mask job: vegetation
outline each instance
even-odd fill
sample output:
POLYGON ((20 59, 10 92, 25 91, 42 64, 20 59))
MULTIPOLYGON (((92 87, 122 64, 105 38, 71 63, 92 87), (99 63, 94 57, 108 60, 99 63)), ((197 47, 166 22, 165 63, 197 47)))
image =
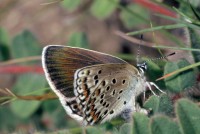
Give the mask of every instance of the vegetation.
MULTIPOLYGON (((60 4, 65 11, 70 13, 74 13, 80 10, 85 14, 91 15, 96 19, 105 23, 114 23, 111 18, 116 15, 126 33, 125 38, 152 33, 154 42, 151 46, 163 56, 163 51, 167 50, 171 52, 178 50, 182 51, 186 54, 190 55, 192 60, 184 59, 173 59, 173 61, 164 60, 148 61, 148 65, 147 75, 149 79, 153 81, 157 79, 156 84, 168 94, 160 94, 159 97, 151 95, 147 90, 147 100, 142 101, 143 97, 139 97, 138 100, 143 107, 152 111, 149 116, 139 113, 134 113, 132 122, 128 123, 119 118, 113 120, 96 126, 81 127, 77 122, 67 116, 56 96, 52 92, 48 85, 43 73, 40 63, 40 58, 42 50, 42 46, 35 35, 29 30, 25 30, 11 38, 5 28, 0 28, 0 75, 12 75, 15 79, 11 89, 5 89, 0 87, 0 133, 6 133, 10 132, 25 133, 29 132, 42 133, 52 132, 59 133, 75 133, 100 134, 104 133, 119 134, 130 134, 128 133, 140 134, 200 134, 200 91, 199 84, 200 58, 200 38, 199 34, 200 26, 200 2, 196 0, 190 2, 186 0, 176 0, 180 4, 176 8, 162 3, 150 2, 150 6, 146 7, 142 0, 136 0, 136 3, 119 0, 89 0, 84 2, 80 0, 65 0, 53 2, 48 4, 60 4), (150 20, 151 13, 147 12, 150 10, 155 12, 157 8, 158 13, 152 15, 165 20, 173 22, 173 24, 159 26, 155 26, 156 22, 150 20), (166 44, 158 44, 156 40, 156 31, 158 31, 166 37, 166 40, 173 42, 174 46, 169 46, 166 44), (184 37, 179 38, 174 36, 170 30, 178 29, 182 28, 184 32, 184 37), (151 24, 151 28, 139 29, 138 27, 151 24), (181 40, 186 37, 186 41, 181 40)), ((90 48, 90 41, 87 33, 81 31, 72 33, 67 40, 67 44, 77 47, 90 48)), ((133 60, 132 54, 119 54, 118 56, 127 60, 133 60)), ((125 35, 119 35, 123 38, 125 35)))

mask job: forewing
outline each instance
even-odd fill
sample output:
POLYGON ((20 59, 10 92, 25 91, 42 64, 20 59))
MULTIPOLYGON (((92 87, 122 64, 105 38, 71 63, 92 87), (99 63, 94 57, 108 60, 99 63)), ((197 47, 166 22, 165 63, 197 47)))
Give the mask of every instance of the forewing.
POLYGON ((53 90, 59 97, 63 106, 64 106, 66 110, 69 114, 74 114, 70 116, 77 118, 73 116, 79 115, 77 116, 82 116, 82 112, 76 102, 74 91, 73 83, 74 79, 74 74, 76 70, 84 67, 93 65, 111 63, 124 63, 126 62, 122 60, 113 56, 93 51, 79 48, 68 47, 64 46, 55 45, 52 45, 48 46, 43 49, 42 60, 43 66, 48 82, 53 90))
POLYGON ((76 71, 75 76, 74 84, 75 90, 75 95, 77 96, 77 100, 78 104, 83 109, 84 125, 90 124, 91 125, 108 120, 117 115, 124 109, 129 105, 132 96, 139 77, 137 69, 132 66, 128 64, 103 64, 96 66, 90 66, 82 68, 76 71))
POLYGON ((43 58, 42 56, 44 71, 45 69, 45 73, 49 78, 49 83, 51 83, 55 86, 56 90, 59 90, 64 96, 69 97, 74 97, 73 86, 74 74, 76 70, 81 68, 84 67, 93 65, 109 63, 125 63, 125 61, 113 56, 101 53, 94 51, 78 48, 67 47, 63 46, 59 46, 53 45, 55 46, 48 46, 44 48, 43 53, 43 58))

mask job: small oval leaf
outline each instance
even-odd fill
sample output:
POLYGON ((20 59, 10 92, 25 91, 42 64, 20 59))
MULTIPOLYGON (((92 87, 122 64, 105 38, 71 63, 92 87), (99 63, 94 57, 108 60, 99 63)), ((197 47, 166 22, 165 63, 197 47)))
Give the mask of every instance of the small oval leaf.
POLYGON ((132 129, 130 124, 128 123, 123 124, 120 128, 119 132, 121 133, 119 134, 130 134, 131 130, 132 129))
POLYGON ((150 131, 148 126, 149 122, 149 118, 145 115, 141 113, 134 113, 133 118, 133 134, 150 134, 150 131))
POLYGON ((4 61, 9 59, 10 57, 9 43, 9 39, 8 34, 6 30, 2 28, 0 28, 0 61, 4 61))
POLYGON ((151 131, 152 134, 181 134, 179 130, 179 129, 178 125, 169 118, 162 116, 157 116, 153 118, 152 117, 150 125, 151 131))
POLYGON ((24 57, 31 56, 41 55, 42 49, 39 44, 39 43, 35 37, 30 31, 26 30, 24 31, 20 34, 14 37, 11 48, 12 52, 11 55, 12 53, 13 58, 20 58, 24 57))
POLYGON ((148 110, 152 110, 153 114, 158 112, 159 106, 159 98, 156 96, 151 96, 144 104, 144 108, 148 110))
POLYGON ((67 10, 72 11, 76 10, 79 6, 81 4, 81 0, 63 0, 61 3, 63 7, 65 7, 67 10))
POLYGON ((88 134, 101 134, 106 133, 104 131, 97 127, 89 127, 86 129, 87 133, 88 134))
MULTIPOLYGON (((190 45, 191 48, 200 49, 200 47, 199 43, 200 45, 199 32, 194 29, 188 28, 190 43, 191 41, 191 47, 190 45)), ((195 62, 200 62, 200 52, 194 51, 192 51, 192 52, 195 62)), ((200 67, 197 68, 200 70, 200 67)))
MULTIPOLYGON (((45 80, 44 76, 36 74, 24 74, 20 76, 19 77, 16 83, 13 88, 13 91, 15 94, 23 96, 24 95, 29 94, 35 90, 39 89, 44 88, 46 84, 46 80, 45 80)), ((38 108, 41 102, 42 101, 32 101, 20 100, 16 100, 11 103, 10 106, 13 112, 18 116, 22 118, 27 118, 33 114, 38 108)), ((34 95, 41 94, 45 91, 41 91, 38 93, 34 93, 34 95)))
POLYGON ((69 40, 67 44, 70 46, 74 47, 87 48, 88 48, 89 44, 88 39, 86 34, 82 32, 77 32, 72 34, 71 34, 69 38, 69 40))
POLYGON ((170 99, 167 95, 164 94, 159 97, 155 96, 152 96, 145 102, 144 107, 147 109, 151 109, 153 113, 153 114, 160 113, 168 115, 171 115, 173 112, 173 105, 170 99))
MULTIPOLYGON (((164 79, 167 89, 168 89, 173 92, 180 92, 194 85, 195 81, 195 77, 194 70, 192 69, 185 71, 176 75, 174 75, 165 79, 164 79)), ((170 62, 166 63, 164 71, 164 74, 167 74, 184 67, 188 65, 190 65, 189 62, 184 59, 181 60, 177 62, 170 62)))
POLYGON ((113 1, 109 0, 94 0, 90 9, 90 11, 92 14, 93 15, 99 19, 104 19, 111 15, 117 7, 118 5, 118 0, 111 0, 113 1))
POLYGON ((184 134, 200 134, 200 109, 197 105, 190 101, 186 99, 180 99, 176 104, 176 114, 177 114, 181 129, 182 130, 184 134))
POLYGON ((138 5, 137 6, 134 2, 134 4, 130 4, 130 5, 126 7, 129 11, 125 10, 122 10, 121 14, 120 12, 120 17, 122 21, 127 28, 133 28, 135 26, 143 24, 147 24, 147 22, 143 20, 146 19, 148 20, 149 19, 149 15, 146 9, 138 5))

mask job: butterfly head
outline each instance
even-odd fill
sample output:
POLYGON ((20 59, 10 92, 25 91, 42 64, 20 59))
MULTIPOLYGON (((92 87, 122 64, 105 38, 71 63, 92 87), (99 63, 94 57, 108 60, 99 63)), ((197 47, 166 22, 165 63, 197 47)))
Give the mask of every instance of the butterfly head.
POLYGON ((144 61, 140 63, 137 63, 137 67, 141 73, 144 73, 147 69, 147 63, 148 62, 144 61))

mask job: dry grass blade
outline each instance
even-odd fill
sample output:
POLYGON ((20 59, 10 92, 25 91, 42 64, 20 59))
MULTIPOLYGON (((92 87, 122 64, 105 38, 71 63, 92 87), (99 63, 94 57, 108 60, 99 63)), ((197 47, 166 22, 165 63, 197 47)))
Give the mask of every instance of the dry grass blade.
POLYGON ((0 88, 0 93, 3 94, 8 95, 6 96, 11 96, 16 97, 16 95, 8 89, 7 88, 3 89, 0 88))
POLYGON ((140 39, 137 39, 133 37, 131 37, 124 33, 119 31, 116 31, 115 34, 123 38, 124 39, 125 39, 133 43, 139 44, 145 46, 150 47, 155 46, 155 43, 151 43, 143 41, 142 40, 142 43, 140 39))
POLYGON ((0 105, 3 105, 8 103, 14 99, 16 99, 17 98, 15 94, 8 89, 7 88, 5 89, 1 89, 0 87, 0 94, 4 94, 6 96, 1 96, 0 99, 0 105))
POLYGON ((196 67, 199 66, 200 66, 200 62, 196 62, 198 63, 192 64, 190 65, 179 69, 165 75, 155 80, 158 81, 164 79, 171 76, 182 72, 196 67))
POLYGON ((1 89, 0 87, 0 95, 3 95, 1 96, 0 97, 0 105, 3 105, 8 103, 16 99, 23 100, 35 100, 39 101, 43 100, 56 99, 57 97, 53 92, 49 92, 45 94, 41 95, 27 95, 23 96, 14 94, 13 92, 6 88, 7 89, 1 89))
POLYGON ((17 98, 23 100, 35 100, 39 101, 44 100, 55 99, 58 97, 52 92, 47 93, 42 95, 36 95, 38 96, 33 95, 21 96, 17 95, 17 98))
POLYGON ((11 96, 16 97, 16 95, 8 89, 6 87, 5 89, 11 96))
POLYGON ((53 4, 58 3, 63 1, 65 0, 58 0, 50 2, 39 4, 43 6, 53 4))

